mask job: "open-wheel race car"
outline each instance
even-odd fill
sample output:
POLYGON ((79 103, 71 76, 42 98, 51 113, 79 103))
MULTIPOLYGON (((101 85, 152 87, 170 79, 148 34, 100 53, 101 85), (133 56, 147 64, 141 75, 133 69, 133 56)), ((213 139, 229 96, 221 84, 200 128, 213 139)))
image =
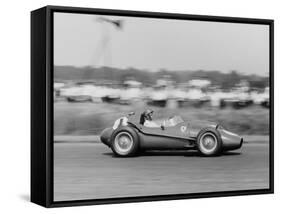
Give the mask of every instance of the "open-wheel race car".
POLYGON ((112 149, 113 152, 118 156, 124 157, 137 155, 139 151, 152 150, 196 149, 203 155, 208 156, 214 156, 222 154, 225 151, 239 149, 242 145, 243 141, 242 137, 225 129, 219 124, 206 121, 185 121, 179 116, 174 116, 167 119, 153 120, 151 116, 154 111, 148 110, 141 114, 131 113, 127 116, 117 119, 112 127, 107 128, 102 131, 100 138, 103 143, 112 149))

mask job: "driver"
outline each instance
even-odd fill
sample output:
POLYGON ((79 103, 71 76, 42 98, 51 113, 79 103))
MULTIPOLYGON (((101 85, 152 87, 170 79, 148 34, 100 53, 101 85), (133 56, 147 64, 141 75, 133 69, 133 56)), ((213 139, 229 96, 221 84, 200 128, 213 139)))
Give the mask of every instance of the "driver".
POLYGON ((154 110, 148 109, 142 113, 140 117, 140 124, 145 126, 148 127, 159 127, 159 125, 152 121, 152 117, 153 111, 154 110))

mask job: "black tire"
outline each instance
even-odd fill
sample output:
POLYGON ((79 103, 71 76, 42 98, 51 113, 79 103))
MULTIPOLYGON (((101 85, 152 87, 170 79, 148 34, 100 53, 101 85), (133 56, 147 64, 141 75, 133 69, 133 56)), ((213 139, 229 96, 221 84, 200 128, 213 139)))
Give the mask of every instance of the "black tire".
POLYGON ((222 142, 220 134, 216 129, 212 128, 203 128, 199 133, 196 141, 197 147, 201 154, 205 156, 216 156, 221 154, 222 150, 222 142))
POLYGON ((138 135, 134 129, 130 127, 122 127, 121 129, 117 129, 113 134, 111 140, 111 148, 115 155, 121 157, 131 157, 136 155, 139 149, 139 139, 138 135), (130 140, 130 144, 129 142, 130 140))

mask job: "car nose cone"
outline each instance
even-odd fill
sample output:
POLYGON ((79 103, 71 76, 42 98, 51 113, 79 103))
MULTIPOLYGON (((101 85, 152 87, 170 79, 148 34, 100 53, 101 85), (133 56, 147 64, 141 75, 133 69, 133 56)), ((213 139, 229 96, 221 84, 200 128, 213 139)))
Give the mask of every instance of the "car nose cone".
POLYGON ((100 135, 100 138, 101 142, 108 146, 110 146, 110 138, 112 134, 113 130, 112 128, 107 128, 105 129, 104 129, 100 135))

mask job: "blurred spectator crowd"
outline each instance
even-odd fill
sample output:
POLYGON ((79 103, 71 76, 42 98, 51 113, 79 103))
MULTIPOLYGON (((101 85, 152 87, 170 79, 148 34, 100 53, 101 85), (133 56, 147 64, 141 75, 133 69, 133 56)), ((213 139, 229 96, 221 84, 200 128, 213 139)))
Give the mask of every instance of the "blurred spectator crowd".
POLYGON ((241 81, 230 89, 224 91, 221 87, 212 85, 210 80, 204 79, 193 79, 185 83, 178 84, 168 78, 164 78, 157 80, 156 84, 149 86, 145 85, 141 82, 132 79, 124 81, 122 84, 117 84, 101 82, 94 82, 88 81, 78 82, 54 81, 54 102, 89 102, 98 103, 103 102, 122 105, 129 105, 135 102, 144 102, 149 105, 162 107, 177 108, 183 108, 189 106, 199 107, 208 106, 220 108, 232 107, 236 109, 243 108, 253 105, 259 105, 269 109, 270 104, 269 99, 269 87, 262 88, 256 88, 250 87, 247 81, 241 81))

